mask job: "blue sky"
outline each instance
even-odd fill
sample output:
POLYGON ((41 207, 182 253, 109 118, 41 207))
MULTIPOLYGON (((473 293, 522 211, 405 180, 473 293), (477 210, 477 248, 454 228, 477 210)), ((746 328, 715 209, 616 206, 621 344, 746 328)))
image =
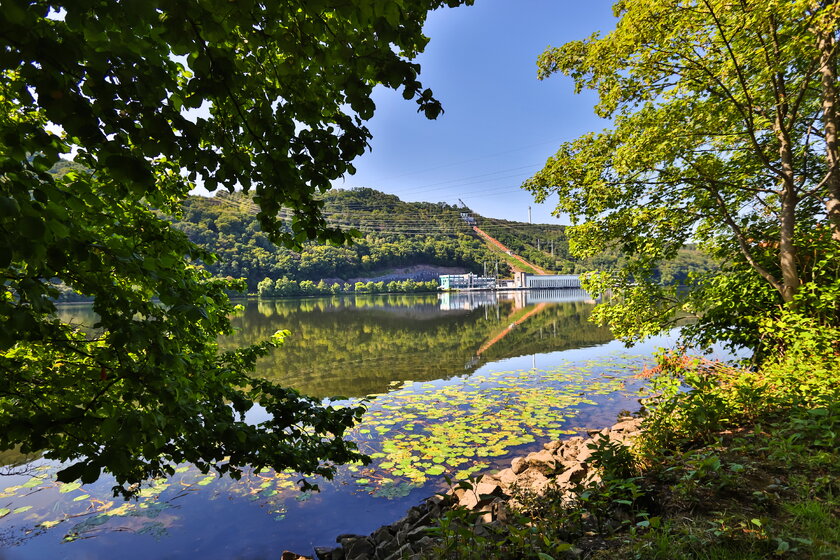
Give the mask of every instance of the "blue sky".
POLYGON ((354 161, 358 173, 335 183, 335 187, 370 187, 399 196, 402 200, 457 203, 459 198, 481 215, 527 222, 529 205, 534 223, 566 224, 569 220, 551 216, 554 204, 535 205, 530 194, 520 189, 521 183, 538 169, 563 141, 571 140, 587 132, 609 125, 593 114, 594 96, 588 92, 575 96, 571 80, 559 74, 541 82, 536 78, 536 57, 549 46, 559 46, 568 41, 585 38, 595 31, 608 32, 615 26, 611 0, 476 0, 476 5, 436 11, 430 14, 424 33, 432 39, 418 61, 422 65, 421 80, 443 103, 445 114, 431 122, 417 112, 415 103, 403 100, 399 93, 379 87, 374 94, 377 111, 370 123, 372 151, 354 161))

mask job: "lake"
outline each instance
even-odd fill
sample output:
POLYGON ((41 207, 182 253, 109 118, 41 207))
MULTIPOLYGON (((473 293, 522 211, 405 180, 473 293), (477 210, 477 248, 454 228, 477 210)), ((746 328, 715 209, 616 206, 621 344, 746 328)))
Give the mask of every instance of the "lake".
MULTIPOLYGON (((337 534, 370 532, 401 517, 409 507, 446 488, 445 476, 466 477, 509 465, 510 458, 539 448, 547 441, 611 424, 621 412, 636 410, 643 383, 634 376, 647 363, 655 347, 671 344, 668 336, 628 349, 612 339, 608 331, 587 321, 594 303, 581 290, 544 290, 530 292, 387 295, 242 302, 245 309, 233 319, 238 333, 222 342, 225 347, 262 341, 280 328, 292 331, 282 348, 260 361, 257 374, 319 398, 340 396, 349 403, 370 398, 364 421, 349 434, 374 460, 370 466, 343 466, 334 481, 319 481, 320 493, 299 493, 295 473, 251 472, 238 481, 202 474, 189 465, 180 465, 174 477, 155 481, 133 502, 112 498, 107 477, 91 485, 61 484, 54 480, 55 464, 36 457, 22 457, 8 451, 0 456, 5 476, 0 477, 0 560, 58 558, 276 559, 284 549, 311 555, 313 546, 331 546, 337 534)), ((96 321, 88 304, 68 304, 61 307, 62 318, 87 325, 96 321)))

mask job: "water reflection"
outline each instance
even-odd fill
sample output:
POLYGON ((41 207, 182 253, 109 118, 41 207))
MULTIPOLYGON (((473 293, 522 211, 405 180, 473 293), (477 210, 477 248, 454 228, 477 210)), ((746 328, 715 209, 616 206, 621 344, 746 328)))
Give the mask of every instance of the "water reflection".
POLYGON ((424 381, 471 373, 485 363, 514 357, 596 345, 612 340, 609 331, 587 321, 592 306, 588 295, 579 290, 548 290, 544 291, 503 293, 485 292, 449 294, 353 296, 299 300, 265 300, 244 302, 245 310, 233 320, 238 333, 222 342, 227 348, 266 339, 277 330, 287 329, 292 332, 284 346, 262 360, 257 368, 260 375, 318 398, 337 395, 356 397, 385 392, 396 383, 408 380, 424 381))
POLYGON ((487 307, 496 306, 501 301, 513 301, 516 308, 520 308, 541 303, 583 302, 592 304, 596 303, 586 291, 579 289, 546 289, 542 290, 481 291, 471 292, 446 292, 439 295, 440 306, 441 310, 452 310, 461 309, 472 310, 478 307, 487 307))
MULTIPOLYGON (((435 294, 356 295, 301 299, 241 300, 244 310, 232 319, 237 333, 220 341, 223 349, 228 349, 267 340, 277 329, 292 331, 284 346, 259 362, 256 374, 316 397, 344 396, 357 397, 385 392, 396 384, 408 380, 425 381, 470 373, 487 363, 507 358, 599 345, 612 340, 609 331, 588 321, 593 302, 583 290, 521 290, 508 292, 466 292, 435 294)), ((59 307, 61 320, 80 325, 94 325, 98 319, 89 304, 70 304, 59 307)))
MULTIPOLYGON (((322 493, 303 497, 294 489, 296 476, 286 473, 255 473, 238 481, 213 478, 188 465, 180 466, 173 477, 156 482, 137 502, 122 504, 110 499, 111 480, 106 477, 91 485, 59 485, 54 479, 54 466, 43 460, 28 464, 36 474, 8 477, 0 510, 0 547, 12 560, 104 558, 117 555, 128 560, 162 557, 176 559, 276 558, 283 549, 307 552, 314 546, 327 546, 341 533, 367 533, 400 517, 410 505, 444 488, 443 476, 463 476, 509 463, 511 457, 538 449, 548 438, 612 422, 620 410, 633 409, 639 381, 632 378, 642 359, 627 355, 606 330, 587 322, 592 306, 585 293, 561 290, 536 292, 359 296, 242 302, 244 310, 233 318, 238 333, 220 342, 225 348, 264 340, 279 328, 293 331, 285 346, 259 364, 257 374, 316 396, 340 394, 355 396, 380 393, 350 437, 365 451, 380 455, 369 467, 343 467, 334 482, 322 485, 322 493)), ((62 306, 62 319, 92 326, 97 320, 89 305, 62 306)), ((17 465, 26 459, 9 455, 6 462, 17 465)), ((652 347, 637 350, 647 356, 652 347)))

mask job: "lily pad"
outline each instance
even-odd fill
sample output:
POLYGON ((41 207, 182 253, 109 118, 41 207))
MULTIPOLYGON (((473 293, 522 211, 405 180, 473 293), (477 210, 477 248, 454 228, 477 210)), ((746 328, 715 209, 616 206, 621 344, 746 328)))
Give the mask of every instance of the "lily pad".
POLYGON ((82 483, 74 482, 72 483, 62 484, 59 489, 59 493, 68 493, 75 490, 79 489, 82 483))

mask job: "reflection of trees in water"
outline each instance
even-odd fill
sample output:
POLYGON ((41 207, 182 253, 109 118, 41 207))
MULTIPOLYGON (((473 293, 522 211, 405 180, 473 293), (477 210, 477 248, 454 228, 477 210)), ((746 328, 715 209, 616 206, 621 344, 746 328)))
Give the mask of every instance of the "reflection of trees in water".
MULTIPOLYGON (((269 338, 278 329, 293 331, 285 345, 260 362, 259 374, 314 396, 362 396, 386 391, 392 383, 408 380, 423 381, 470 373, 485 363, 518 356, 543 353, 604 343, 612 339, 607 329, 598 327, 588 321, 592 305, 584 302, 550 303, 509 329, 535 307, 519 308, 513 300, 503 300, 494 305, 467 310, 441 311, 437 294, 388 294, 377 295, 267 300, 242 300, 245 311, 232 320, 238 333, 220 342, 223 348, 252 344, 269 338)), ((60 319, 82 325, 93 325, 97 319, 90 304, 60 305, 60 319)))
POLYGON ((67 304, 59 304, 57 307, 57 314, 60 320, 70 324, 88 328, 92 327, 100 318, 93 312, 93 305, 90 303, 69 303, 67 304))
POLYGON ((387 296, 360 298, 331 298, 248 302, 244 313, 233 321, 240 330, 225 345, 242 345, 263 340, 280 328, 293 331, 285 345, 260 363, 259 374, 316 396, 342 395, 355 396, 385 392, 391 383, 407 380, 423 381, 470 373, 485 363, 511 357, 601 344, 611 339, 609 332, 588 322, 591 305, 581 302, 549 304, 516 326, 477 358, 477 352, 485 342, 505 329, 519 316, 511 301, 502 301, 497 306, 480 308, 470 311, 444 312, 437 308, 436 297, 432 296, 387 296))
MULTIPOLYGON (((24 466, 41 457, 43 452, 31 453, 24 453, 20 452, 19 448, 5 450, 0 453, 0 475, 17 475, 24 472, 24 466)), ((29 468, 35 468, 30 465, 29 468)))
MULTIPOLYGON (((258 312, 266 317, 286 317, 303 312, 329 312, 350 309, 378 309, 392 313, 408 313, 417 314, 421 312, 436 314, 439 310, 438 294, 420 294, 416 295, 400 294, 382 294, 380 295, 351 295, 297 299, 261 299, 256 302, 256 308, 258 312)), ((252 308, 254 301, 245 303, 250 303, 252 308)))

